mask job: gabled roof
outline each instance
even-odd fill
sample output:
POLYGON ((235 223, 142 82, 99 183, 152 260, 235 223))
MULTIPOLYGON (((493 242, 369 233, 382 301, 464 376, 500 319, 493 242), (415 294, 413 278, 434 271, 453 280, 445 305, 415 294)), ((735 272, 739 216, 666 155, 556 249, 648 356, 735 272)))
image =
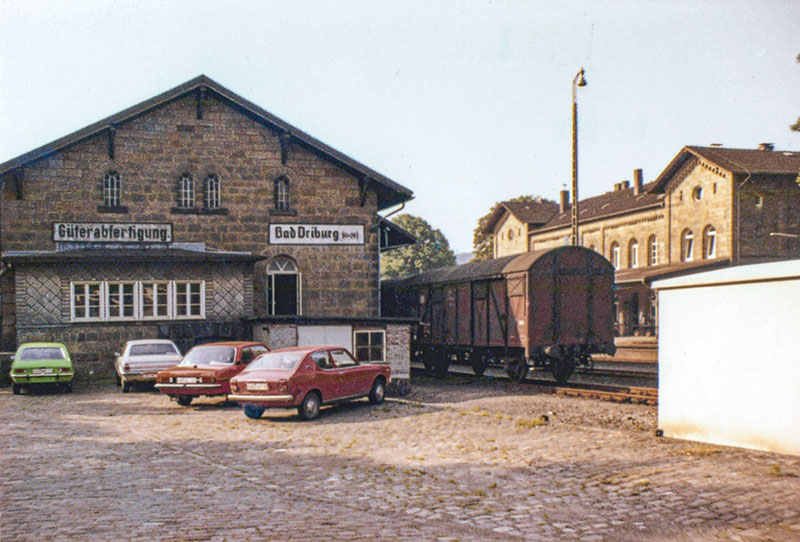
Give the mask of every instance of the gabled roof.
POLYGON ((369 181, 369 187, 376 191, 378 198, 378 208, 382 209, 413 199, 412 191, 309 135, 226 88, 204 75, 201 75, 172 89, 92 124, 59 139, 0 164, 0 175, 62 150, 103 132, 111 126, 116 126, 141 116, 157 108, 187 96, 204 88, 208 95, 214 96, 275 131, 286 135, 292 143, 299 144, 320 155, 327 158, 356 176, 369 181))
POLYGON ((648 191, 657 192, 664 192, 667 185, 677 171, 689 160, 693 158, 699 158, 715 164, 735 174, 800 174, 800 152, 768 150, 742 149, 719 147, 685 146, 657 178, 648 191))
MULTIPOLYGON (((579 219, 581 223, 620 213, 641 210, 651 207, 662 205, 662 199, 659 194, 647 193, 653 183, 649 183, 643 186, 642 192, 638 195, 634 195, 634 187, 624 188, 579 201, 579 219)), ((536 231, 537 233, 544 230, 559 228, 571 224, 571 208, 563 213, 558 213, 549 221, 536 231)))
POLYGON ((509 213, 515 217, 521 222, 533 226, 538 226, 547 222, 558 212, 559 207, 557 203, 541 200, 543 201, 519 202, 514 202, 510 201, 502 202, 498 205, 490 216, 484 229, 484 233, 491 233, 505 213, 509 213))

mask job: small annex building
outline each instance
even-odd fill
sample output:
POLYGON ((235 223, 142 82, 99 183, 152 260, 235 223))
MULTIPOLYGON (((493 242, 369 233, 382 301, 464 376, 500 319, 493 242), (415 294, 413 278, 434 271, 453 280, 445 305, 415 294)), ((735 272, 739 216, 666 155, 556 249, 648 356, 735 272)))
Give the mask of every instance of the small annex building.
POLYGON ((659 295, 659 389, 658 428, 668 437, 800 455, 800 351, 797 347, 797 323, 800 318, 800 259, 788 261, 745 265, 657 281, 653 285, 659 295))
POLYGON ((415 242, 414 238, 380 216, 378 212, 411 200, 412 191, 309 135, 207 77, 200 76, 177 87, 0 165, 0 221, 2 350, 10 351, 27 341, 63 341, 77 360, 78 371, 110 369, 113 354, 128 339, 162 337, 174 339, 184 351, 194 343, 215 339, 257 339, 274 348, 322 341, 348 347, 362 360, 390 363, 394 378, 408 382, 409 321, 380 317, 379 266, 381 251, 415 242))

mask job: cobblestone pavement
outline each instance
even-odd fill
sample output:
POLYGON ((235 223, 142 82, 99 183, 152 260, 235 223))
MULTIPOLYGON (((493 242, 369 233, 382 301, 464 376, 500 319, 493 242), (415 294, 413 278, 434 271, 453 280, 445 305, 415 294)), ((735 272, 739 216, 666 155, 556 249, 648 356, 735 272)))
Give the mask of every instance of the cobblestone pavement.
POLYGON ((13 396, 7 388, 0 390, 0 540, 428 540, 451 541, 493 540, 672 541, 695 540, 800 540, 800 458, 653 437, 656 408, 553 396, 529 387, 495 382, 467 383, 451 377, 446 383, 418 380, 410 399, 371 406, 364 401, 325 409, 318 421, 300 422, 294 411, 269 410, 261 420, 248 420, 237 407, 206 398, 185 409, 154 392, 122 394, 111 384, 76 384, 73 395, 49 394, 13 396))

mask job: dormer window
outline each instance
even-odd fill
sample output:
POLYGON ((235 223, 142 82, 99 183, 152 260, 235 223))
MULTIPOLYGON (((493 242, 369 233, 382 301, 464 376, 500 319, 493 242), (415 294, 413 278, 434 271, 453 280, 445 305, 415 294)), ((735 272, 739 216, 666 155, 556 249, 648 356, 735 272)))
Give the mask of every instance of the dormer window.
POLYGON ((178 196, 178 206, 181 208, 191 208, 195 206, 195 189, 194 180, 190 174, 184 173, 179 177, 178 196))

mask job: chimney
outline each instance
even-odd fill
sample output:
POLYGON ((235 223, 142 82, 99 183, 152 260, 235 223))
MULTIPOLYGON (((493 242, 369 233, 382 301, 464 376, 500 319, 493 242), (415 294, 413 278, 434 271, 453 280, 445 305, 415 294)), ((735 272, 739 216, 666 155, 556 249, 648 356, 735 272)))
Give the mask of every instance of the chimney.
POLYGON ((774 144, 765 142, 764 143, 760 143, 758 146, 758 150, 763 151, 769 152, 774 150, 774 144))
POLYGON ((569 205, 569 190, 560 190, 560 213, 565 213, 569 205))
POLYGON ((621 187, 621 190, 628 189, 630 186, 630 181, 626 180, 620 183, 621 187))
POLYGON ((620 191, 621 189, 621 183, 615 183, 613 189, 614 192, 620 191))
POLYGON ((643 191, 643 169, 636 169, 633 171, 634 187, 634 196, 640 195, 643 191))

